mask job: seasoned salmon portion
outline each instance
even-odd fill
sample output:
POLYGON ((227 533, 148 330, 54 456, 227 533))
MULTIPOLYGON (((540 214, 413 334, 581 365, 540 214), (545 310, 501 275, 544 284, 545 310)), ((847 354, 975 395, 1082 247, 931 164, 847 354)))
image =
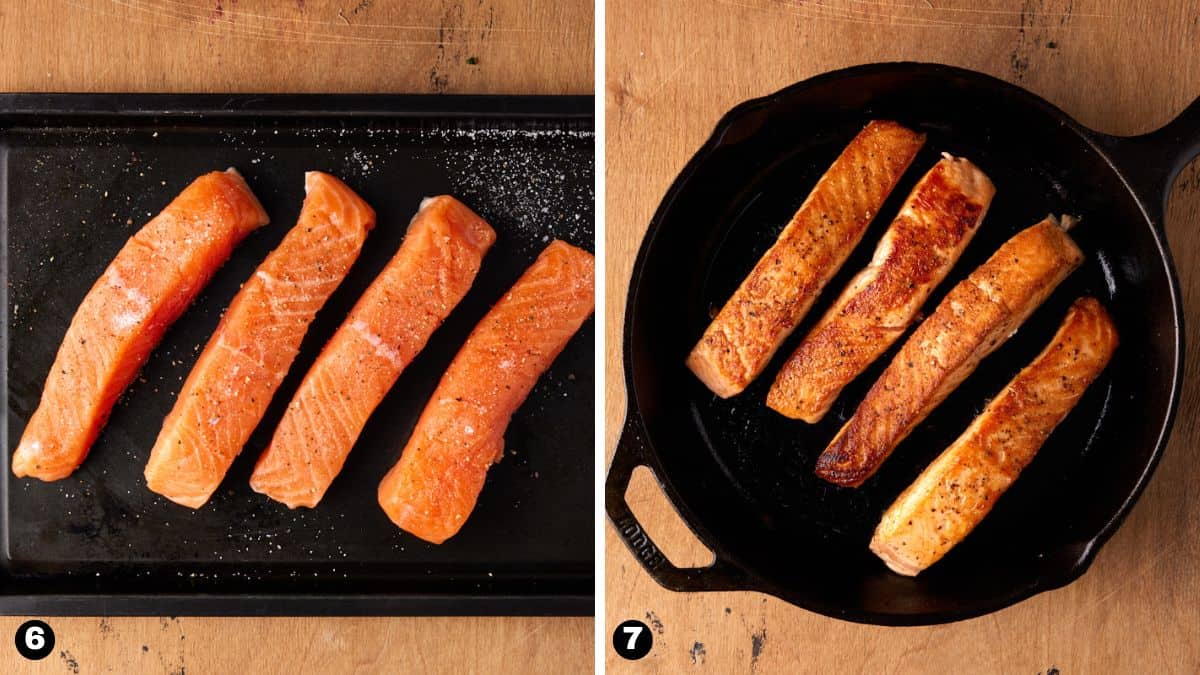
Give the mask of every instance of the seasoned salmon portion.
POLYGON ((726 398, 740 393, 762 372, 782 342, 796 329, 826 284, 842 266, 923 144, 926 137, 891 121, 872 121, 853 139, 818 182, 776 240, 717 314, 685 361, 694 374, 719 397, 726 398))
POLYGON ((844 486, 857 486, 870 477, 903 439, 972 372, 983 359, 1006 341, 1064 278, 1080 265, 1084 256, 1053 216, 1010 237, 989 259, 949 292, 930 317, 918 326, 817 461, 816 473, 827 481, 844 486))
POLYGON ((385 476, 378 489, 378 502, 391 520, 402 529, 432 543, 441 543, 458 532, 473 510, 490 466, 501 458, 504 447, 503 436, 511 418, 540 377, 594 309, 594 260, 591 254, 558 240, 551 243, 473 330, 443 376, 418 421, 398 463, 385 476))
POLYGON ((988 177, 968 160, 947 155, 920 180, 881 239, 870 264, 857 275, 785 363, 768 394, 767 405, 783 415, 815 424, 826 414, 843 388, 887 350, 908 328, 932 291, 949 273, 981 223, 996 191, 988 177))
POLYGON ((11 462, 14 475, 52 481, 68 477, 84 460, 109 417, 112 407, 162 338, 247 234, 268 223, 268 216, 237 170, 204 174, 184 189, 169 205, 128 240, 84 298, 71 321, 44 386, 41 401, 26 426, 11 462))
POLYGON ((305 175, 306 197, 297 223, 242 286, 194 366, 160 432, 144 472, 148 488, 179 504, 198 509, 208 500, 257 425, 291 365, 312 319, 347 274, 376 219, 373 209, 341 181, 324 173, 310 172, 305 175))
POLYGON ((938 561, 976 527, 1034 457, 1054 429, 1065 418, 1108 363, 1118 344, 1118 333, 1110 317, 1098 301, 1088 296, 1075 301, 1050 344, 999 393, 958 439, 930 464, 884 513, 869 546, 896 573, 914 576, 938 561))
POLYGON ((272 440, 259 459, 250 480, 251 488, 291 507, 315 507, 341 469, 365 423, 404 370, 471 287, 485 255, 497 237, 486 221, 451 196, 441 196, 425 200, 410 224, 400 249, 361 297, 307 373, 278 426, 272 440))

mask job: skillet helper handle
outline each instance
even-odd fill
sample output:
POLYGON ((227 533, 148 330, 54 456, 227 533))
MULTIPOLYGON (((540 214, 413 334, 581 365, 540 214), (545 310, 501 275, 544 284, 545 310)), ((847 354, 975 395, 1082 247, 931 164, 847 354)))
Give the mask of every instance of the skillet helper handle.
POLYGON ((1146 205, 1158 210, 1151 213, 1157 225, 1163 228, 1167 202, 1175 180, 1184 168, 1200 155, 1200 98, 1197 98, 1172 120, 1160 128, 1144 135, 1128 137, 1103 136, 1099 142, 1113 158, 1118 170, 1123 174, 1146 205))
POLYGON ((758 590, 749 583, 744 571, 716 555, 711 566, 696 568, 680 568, 673 564, 651 539, 628 505, 625 495, 634 471, 638 466, 648 466, 659 481, 658 470, 649 457, 641 421, 631 407, 606 478, 605 491, 605 502, 607 514, 612 524, 633 555, 656 582, 670 590, 682 592, 735 590, 758 590))

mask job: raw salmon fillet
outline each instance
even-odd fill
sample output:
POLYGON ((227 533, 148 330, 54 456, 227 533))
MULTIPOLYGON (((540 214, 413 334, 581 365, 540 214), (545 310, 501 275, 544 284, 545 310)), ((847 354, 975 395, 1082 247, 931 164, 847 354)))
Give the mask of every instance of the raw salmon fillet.
POLYGON ((250 481, 251 488, 291 507, 317 505, 341 469, 365 423, 404 370, 471 287, 485 254, 497 236, 484 220, 452 196, 440 196, 423 201, 397 253, 361 297, 307 373, 278 426, 271 442, 259 459, 250 481))
POLYGON ((879 210, 924 143, 925 137, 892 121, 872 121, 853 139, 818 182, 776 240, 717 314, 689 355, 685 363, 708 388, 723 399, 738 394, 763 371, 780 345, 796 328, 828 282, 849 257, 879 210))
POLYGON ((82 462, 106 422, 115 403, 169 327, 178 318, 247 234, 268 222, 268 215, 235 169, 200 176, 179 194, 167 207, 130 238, 84 298, 72 320, 45 383, 41 401, 29 421, 12 459, 12 470, 17 477, 32 476, 49 482, 69 476, 82 462))
POLYGON ((378 503, 397 526, 427 541, 439 544, 458 532, 475 506, 489 467, 503 455, 503 435, 514 412, 521 405, 536 382, 594 309, 594 260, 591 254, 561 241, 553 241, 507 293, 477 325, 451 363, 419 419, 398 463, 389 472, 378 487, 378 503))
POLYGON ((923 471, 884 513, 869 546, 896 573, 912 576, 931 566, 963 539, 982 521, 1031 460, 1109 362, 1119 342, 1117 330, 1110 316, 1096 299, 1086 296, 1075 301, 1050 344, 993 399, 965 432, 923 471))
POLYGON ((305 178, 306 196, 298 222, 243 285, 194 366, 160 432, 144 472, 149 489, 183 505, 198 509, 207 501, 257 425, 295 357, 310 322, 350 269, 375 221, 375 211, 339 180, 322 173, 309 171, 305 178))

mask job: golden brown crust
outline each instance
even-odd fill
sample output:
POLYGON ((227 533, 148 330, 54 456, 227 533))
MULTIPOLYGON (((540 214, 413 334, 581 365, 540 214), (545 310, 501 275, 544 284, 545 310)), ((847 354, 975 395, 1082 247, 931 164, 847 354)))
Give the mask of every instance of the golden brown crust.
POLYGON ((767 405, 783 415, 816 424, 823 417, 843 388, 881 355, 907 329, 934 288, 943 280, 968 244, 985 215, 996 189, 984 173, 965 159, 946 156, 918 182, 880 242, 871 263, 857 275, 783 366, 768 395, 767 405))
POLYGON ((1095 298, 1081 298, 1073 304, 1050 344, 1000 392, 963 433, 897 499, 884 514, 869 546, 894 572, 913 576, 938 560, 972 531, 1033 458, 1050 434, 1077 403, 1082 394, 1106 366, 1118 344, 1117 330, 1107 312, 1095 298))
POLYGON ((1053 218, 1049 218, 1011 237, 991 258, 950 291, 931 316, 915 330, 874 385, 854 413, 818 459, 816 473, 834 484, 856 487, 873 474, 895 447, 974 370, 978 363, 1005 341, 1083 259, 1083 254, 1053 218))
POLYGON ((860 241, 862 235, 923 144, 924 136, 889 121, 873 121, 857 135, 822 177, 771 248, 763 256, 704 333, 686 361, 690 369, 715 393, 724 398, 739 393, 761 372, 783 340, 795 329, 822 289, 860 241))

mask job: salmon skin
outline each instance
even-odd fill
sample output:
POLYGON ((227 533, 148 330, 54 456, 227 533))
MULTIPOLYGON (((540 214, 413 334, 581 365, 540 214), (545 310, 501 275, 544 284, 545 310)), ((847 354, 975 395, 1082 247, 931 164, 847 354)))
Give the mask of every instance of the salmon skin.
POLYGON ((1028 316, 1047 298, 1056 286, 1081 264, 1084 256, 1064 230, 1074 221, 1066 216, 1062 227, 1052 216, 1010 237, 989 259, 949 292, 936 309, 910 336, 849 419, 817 460, 816 474, 837 485, 858 486, 875 472, 899 443, 977 367, 980 362, 1013 335, 1028 316))
POLYGON ((1058 424, 1066 417, 1112 357, 1118 343, 1117 329, 1099 301, 1089 297, 1075 301, 1049 345, 998 394, 960 437, 935 459, 884 513, 869 546, 894 572, 912 577, 939 560, 978 525, 1033 458, 1058 424))
POLYGON ((481 218, 454 197, 442 196, 424 200, 407 231, 402 247, 365 292, 313 364, 288 407, 269 445, 259 459, 250 480, 251 488, 291 507, 317 505, 340 470, 367 420, 407 366, 471 287, 485 254, 497 238, 494 230, 481 218))
POLYGON ((115 403, 173 322, 177 320, 245 236, 268 222, 267 214, 238 172, 231 168, 223 172, 211 172, 196 179, 163 210, 129 239, 86 295, 71 322, 46 381, 39 405, 31 417, 13 456, 12 471, 18 477, 35 477, 48 482, 67 477, 82 463, 107 420, 115 403))
POLYGON ((324 173, 310 172, 305 175, 306 197, 297 223, 242 286, 194 366, 160 432, 144 472, 149 489, 181 505, 199 509, 208 500, 260 420, 295 357, 310 322, 350 269, 375 221, 375 212, 341 181, 324 173))
POLYGON ((795 330, 822 290, 854 250, 877 213, 924 143, 926 137, 891 121, 872 121, 853 139, 819 181, 772 245, 716 316, 687 358, 686 364, 701 381, 717 395, 725 399, 741 392, 762 372, 782 342, 795 330))
POLYGON ((431 543, 441 543, 458 532, 472 512, 490 466, 503 456, 503 436, 511 418, 539 378, 594 309, 594 260, 591 254, 558 240, 552 242, 475 328, 449 366, 416 425, 398 463, 390 470, 378 487, 378 503, 397 526, 431 543))
POLYGON ((968 160, 946 155, 919 181, 881 239, 870 264, 857 275, 785 363, 768 394, 767 405, 783 415, 816 424, 826 414, 843 388, 887 350, 908 328, 934 288, 945 278, 973 237, 996 191, 988 177, 968 160))

